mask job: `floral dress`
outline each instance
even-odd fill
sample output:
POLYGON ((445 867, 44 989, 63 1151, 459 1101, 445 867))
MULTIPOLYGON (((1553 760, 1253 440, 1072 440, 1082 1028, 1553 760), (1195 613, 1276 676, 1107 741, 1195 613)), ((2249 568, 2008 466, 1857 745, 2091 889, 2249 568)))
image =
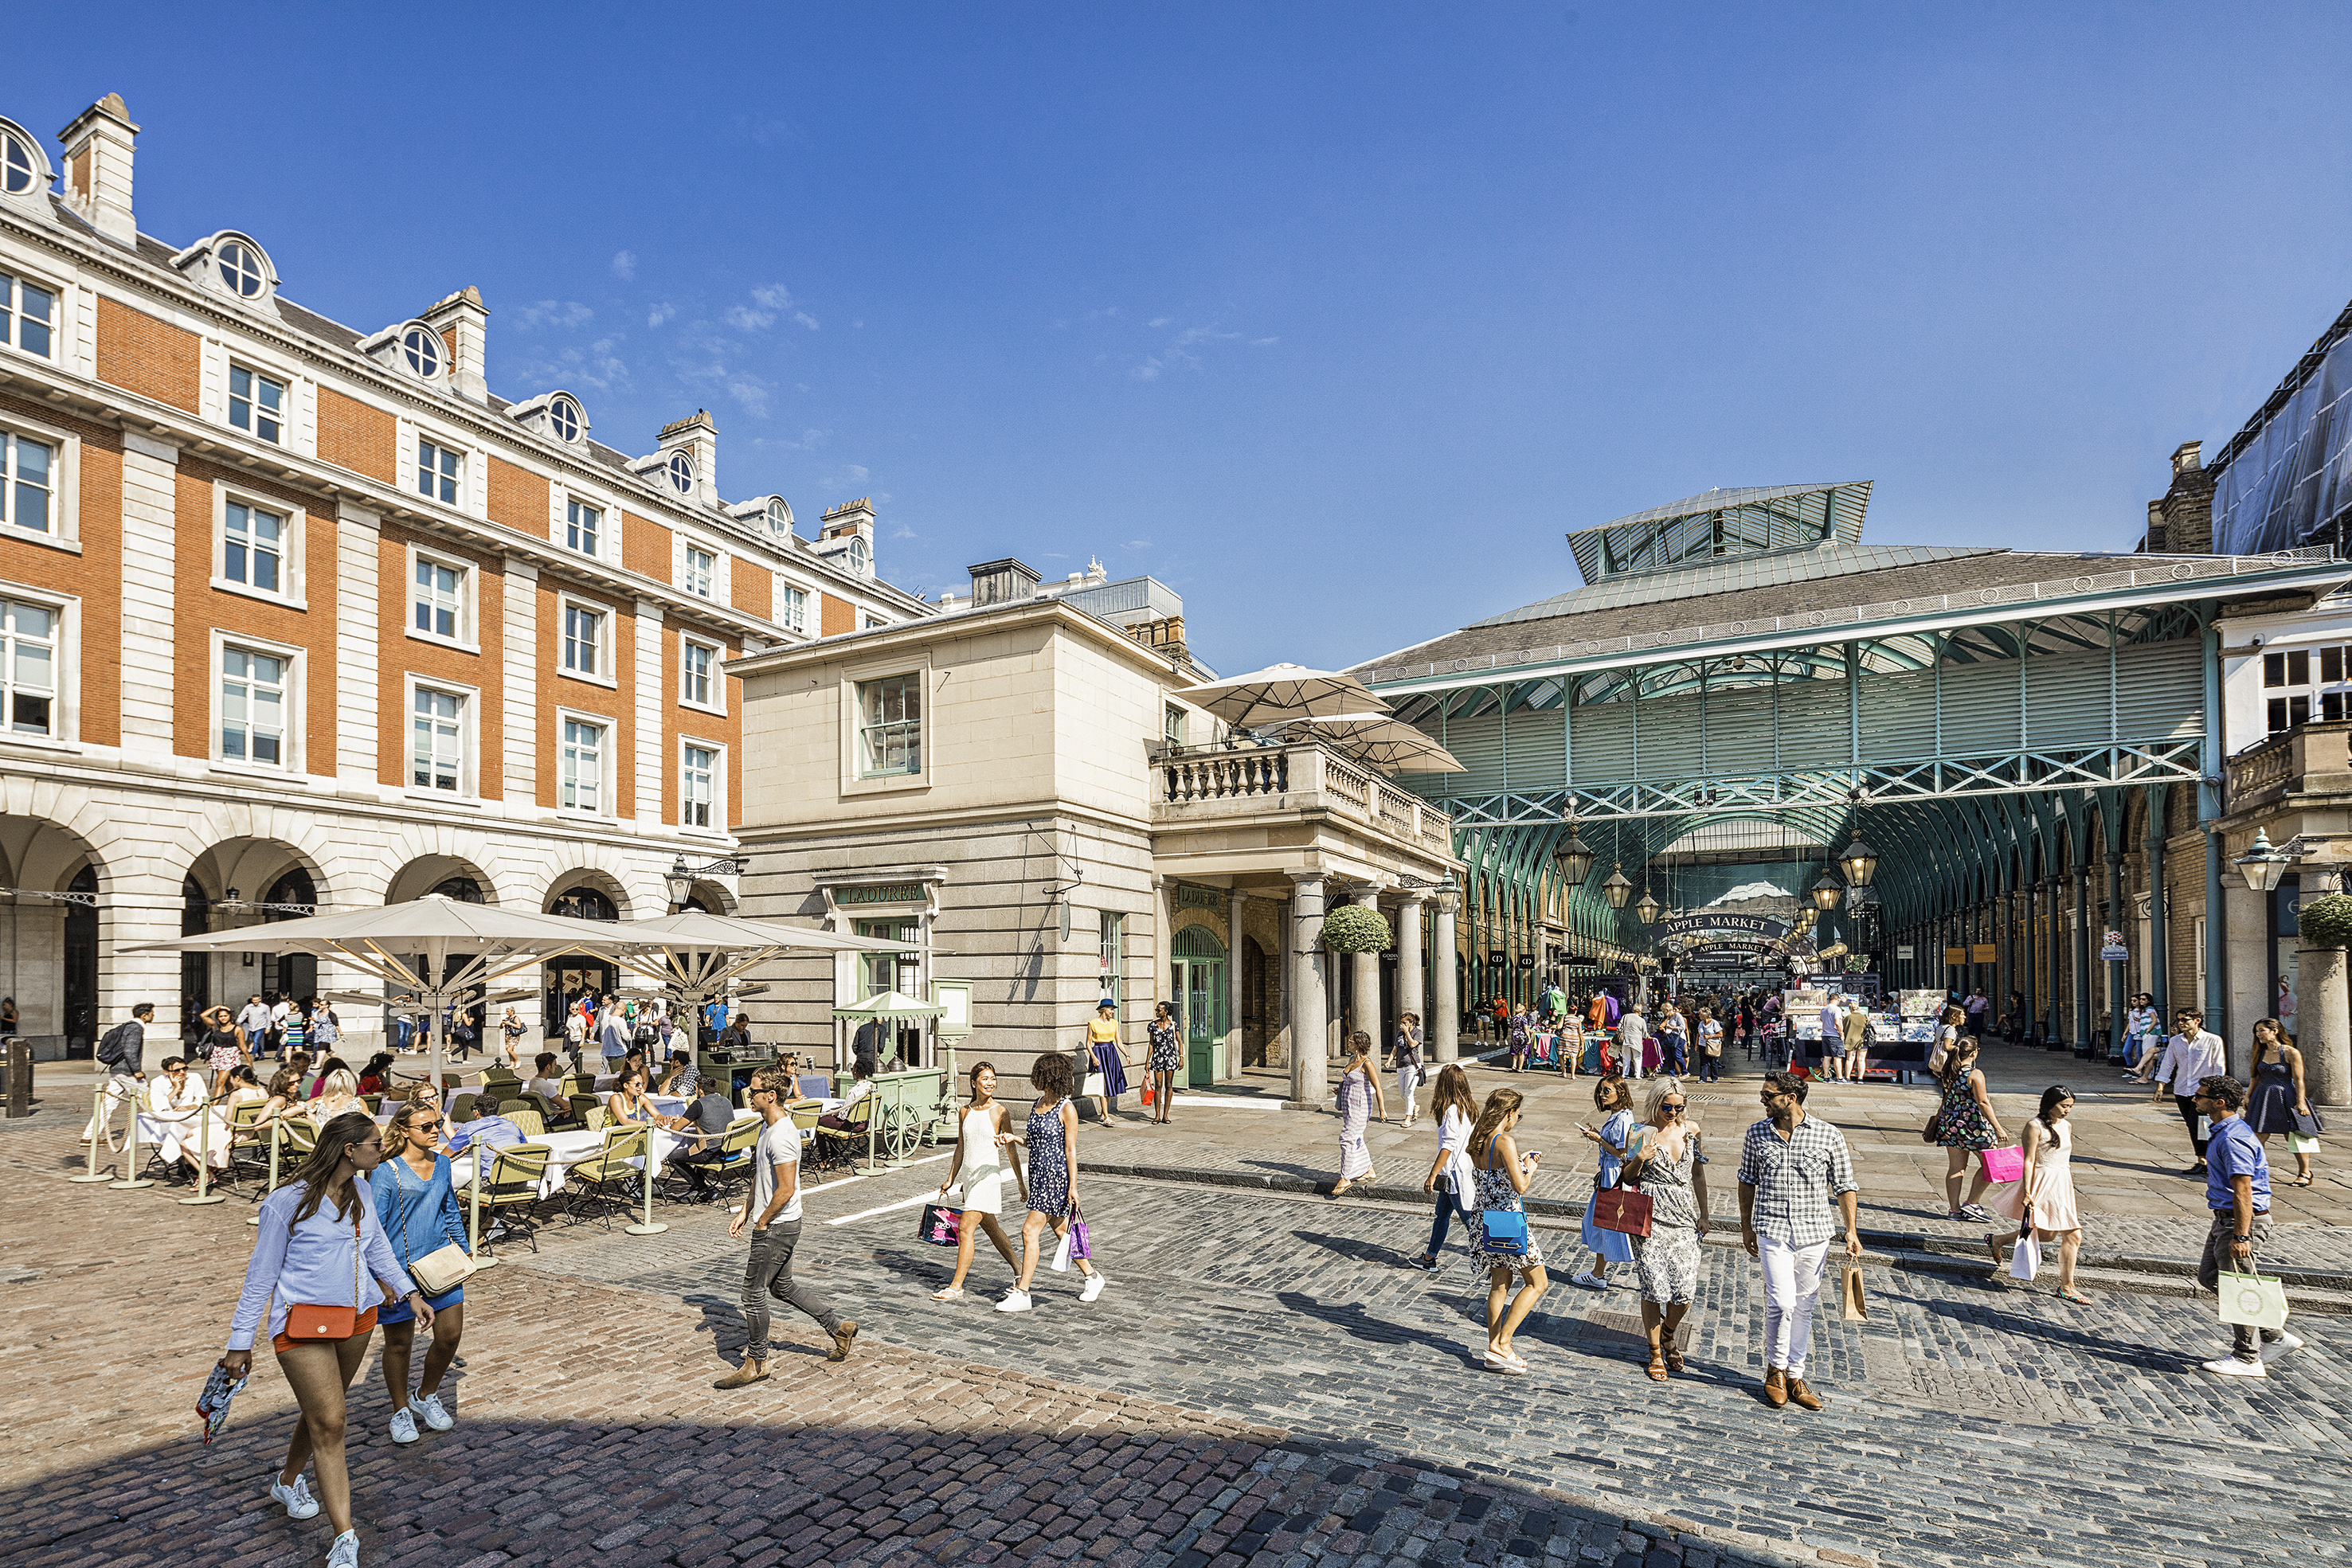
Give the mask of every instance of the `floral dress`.
POLYGON ((1506 1171, 1494 1167, 1496 1143, 1490 1137, 1485 1159, 1478 1162, 1475 1173, 1478 1219, 1469 1254, 1474 1267, 1503 1267, 1523 1274, 1543 1264, 1539 1246, 1531 1228, 1524 1255, 1487 1250, 1486 1243, 1484 1214, 1490 1210, 1514 1211, 1522 1208, 1522 1200, 1506 1171))
POLYGON ((1975 1099, 1970 1082, 1973 1073, 1960 1073, 1942 1087, 1943 1100, 1936 1118, 1937 1135, 1935 1141, 1937 1146, 1983 1151, 1996 1146, 1997 1142, 1990 1123, 1975 1099))
POLYGON ((1181 1069, 1181 1056, 1178 1031, 1172 1021, 1155 1020, 1147 1028, 1150 1045, 1149 1071, 1173 1073, 1181 1069))
POLYGON ((1635 1263, 1643 1299, 1660 1305, 1693 1302, 1704 1271, 1698 1227, 1699 1214, 1691 1174, 1701 1158, 1701 1135, 1694 1129, 1687 1134, 1681 1159, 1670 1165, 1661 1161, 1644 1162, 1639 1188, 1652 1199, 1652 1235, 1632 1239, 1635 1263))
POLYGON ((1069 1169, 1064 1125, 1059 1113, 1066 1098, 1047 1107, 1033 1109, 1024 1131, 1028 1160, 1028 1207, 1055 1220, 1066 1218, 1069 1211, 1069 1169))

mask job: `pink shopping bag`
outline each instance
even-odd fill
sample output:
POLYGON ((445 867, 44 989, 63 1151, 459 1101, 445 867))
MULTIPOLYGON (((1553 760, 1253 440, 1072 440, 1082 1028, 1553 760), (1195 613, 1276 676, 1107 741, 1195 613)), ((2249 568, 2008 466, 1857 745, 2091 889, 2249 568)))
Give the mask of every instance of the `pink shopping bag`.
POLYGON ((1984 1173, 1992 1182, 2010 1182, 2021 1179, 2024 1169, 2021 1147, 2011 1146, 1983 1150, 1980 1156, 1984 1173))

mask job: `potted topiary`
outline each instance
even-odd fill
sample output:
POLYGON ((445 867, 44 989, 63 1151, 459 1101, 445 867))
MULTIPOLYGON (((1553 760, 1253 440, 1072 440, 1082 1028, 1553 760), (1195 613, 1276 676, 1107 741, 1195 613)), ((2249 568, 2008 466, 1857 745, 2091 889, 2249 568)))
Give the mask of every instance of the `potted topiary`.
POLYGON ((2297 912, 2297 921, 2301 936, 2309 946, 2319 948, 2338 948, 2352 946, 2352 896, 2337 892, 2304 902, 2297 912))
POLYGON ((1333 910, 1325 916, 1320 929, 1322 941, 1328 952, 1353 954, 1376 953, 1388 949, 1393 937, 1388 921, 1377 909, 1359 904, 1346 904, 1333 910))

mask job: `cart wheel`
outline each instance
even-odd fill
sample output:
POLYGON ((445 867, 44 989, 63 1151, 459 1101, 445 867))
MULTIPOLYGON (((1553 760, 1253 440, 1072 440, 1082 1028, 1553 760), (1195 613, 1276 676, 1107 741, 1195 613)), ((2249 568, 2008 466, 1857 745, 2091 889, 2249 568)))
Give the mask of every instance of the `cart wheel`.
POLYGON ((919 1143, 927 1121, 914 1107, 892 1106, 879 1132, 878 1142, 886 1156, 894 1161, 902 1161, 912 1155, 919 1143))

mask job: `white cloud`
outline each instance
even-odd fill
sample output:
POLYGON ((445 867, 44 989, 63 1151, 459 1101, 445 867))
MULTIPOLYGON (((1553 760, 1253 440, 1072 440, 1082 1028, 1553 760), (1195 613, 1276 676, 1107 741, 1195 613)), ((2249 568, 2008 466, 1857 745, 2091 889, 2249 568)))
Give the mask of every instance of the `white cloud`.
POLYGON ((762 329, 772 324, 776 315, 772 311, 753 309, 739 304, 729 307, 722 314, 722 320, 740 330, 751 331, 762 329))
POLYGON ((787 287, 781 284, 772 284, 751 289, 751 298, 756 308, 739 305, 730 307, 722 318, 729 325, 746 331, 763 329, 787 313, 794 323, 812 330, 820 329, 818 321, 805 311, 798 308, 787 287))
POLYGON ((1145 382, 1156 381, 1161 373, 1163 363, 1159 358, 1149 358, 1140 364, 1130 367, 1128 373, 1134 379, 1145 382))
POLYGON ((624 249, 614 255, 611 262, 611 270, 615 277, 625 281, 633 280, 636 275, 637 259, 633 252, 624 249))
POLYGON ((648 328, 658 328, 665 322, 677 315, 677 308, 667 301, 654 305, 648 311, 646 324, 648 328))
POLYGON ((594 316, 592 308, 577 301, 558 301, 550 299, 538 301, 515 311, 510 318, 513 325, 521 330, 543 326, 569 329, 584 324, 594 316))
POLYGON ((1148 323, 1149 328, 1157 329, 1170 325, 1172 321, 1172 318, 1161 317, 1154 319, 1148 323))
POLYGON ((743 372, 736 372, 729 376, 726 385, 727 392, 746 413, 755 418, 766 418, 769 412, 769 388, 758 378, 743 372))
POLYGON ((1123 548, 1132 550, 1139 550, 1152 548, 1152 541, 1146 539, 1133 539, 1126 542, 1123 548))

